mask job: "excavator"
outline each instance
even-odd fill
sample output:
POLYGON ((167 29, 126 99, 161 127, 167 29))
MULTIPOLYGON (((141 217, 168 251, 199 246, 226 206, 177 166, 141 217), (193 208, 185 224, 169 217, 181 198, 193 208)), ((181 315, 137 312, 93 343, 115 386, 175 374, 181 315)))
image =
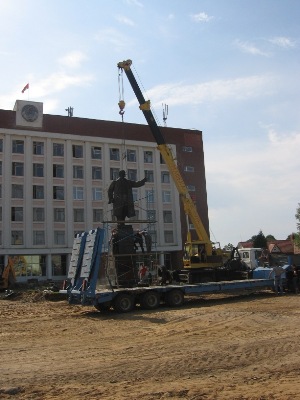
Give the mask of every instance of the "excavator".
POLYGON ((7 265, 3 268, 2 267, 3 271, 2 271, 0 266, 0 290, 6 290, 12 288, 16 281, 15 269, 14 271, 13 263, 10 257, 9 256, 7 265))
MULTIPOLYGON (((235 259, 231 260, 227 258, 221 249, 219 243, 212 243, 202 222, 195 205, 190 195, 175 161, 171 149, 166 142, 160 128, 157 123, 151 110, 150 100, 146 101, 131 69, 132 63, 131 59, 117 63, 120 72, 124 71, 134 92, 139 103, 139 107, 142 112, 155 139, 159 150, 167 166, 175 184, 182 202, 186 217, 188 230, 187 239, 184 245, 183 267, 179 272, 183 280, 189 283, 195 283, 224 280, 229 279, 236 279, 240 277, 245 278, 244 266, 235 259), (197 235, 197 240, 191 240, 191 233, 189 229, 190 223, 192 223, 197 235)), ((125 102, 120 100, 119 105, 121 116, 124 112, 125 102)))

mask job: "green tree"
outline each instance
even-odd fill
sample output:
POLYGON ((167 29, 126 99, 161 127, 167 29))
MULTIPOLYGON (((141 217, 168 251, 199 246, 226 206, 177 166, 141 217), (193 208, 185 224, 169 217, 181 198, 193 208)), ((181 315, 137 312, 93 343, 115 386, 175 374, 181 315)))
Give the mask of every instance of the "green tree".
POLYGON ((275 241, 276 240, 274 236, 270 234, 266 236, 266 240, 269 241, 275 241))
POLYGON ((293 234, 294 242, 296 245, 296 246, 300 248, 300 203, 298 203, 298 208, 297 206, 295 217, 297 221, 296 225, 297 227, 297 233, 293 234))
POLYGON ((259 235, 253 236, 253 247, 258 248, 266 248, 267 246, 267 240, 262 231, 260 230, 258 234, 259 235))

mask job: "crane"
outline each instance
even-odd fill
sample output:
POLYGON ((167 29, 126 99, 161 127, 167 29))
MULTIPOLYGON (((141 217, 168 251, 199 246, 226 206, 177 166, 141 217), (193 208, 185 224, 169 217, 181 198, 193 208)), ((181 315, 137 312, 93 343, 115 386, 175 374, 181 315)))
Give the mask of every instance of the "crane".
POLYGON ((124 71, 134 92, 139 103, 139 108, 143 113, 153 136, 156 141, 158 149, 167 165, 177 189, 186 215, 188 230, 187 240, 184 247, 184 256, 183 261, 184 269, 189 270, 193 270, 194 279, 198 280, 200 275, 197 271, 221 267, 223 263, 223 258, 221 248, 216 248, 210 240, 209 236, 203 224, 193 201, 186 186, 172 154, 171 149, 166 142, 160 128, 157 124, 151 109, 150 99, 146 101, 131 69, 132 60, 126 60, 116 64, 120 70, 124 71), (189 228, 189 220, 193 225, 197 235, 197 240, 192 240, 189 228))

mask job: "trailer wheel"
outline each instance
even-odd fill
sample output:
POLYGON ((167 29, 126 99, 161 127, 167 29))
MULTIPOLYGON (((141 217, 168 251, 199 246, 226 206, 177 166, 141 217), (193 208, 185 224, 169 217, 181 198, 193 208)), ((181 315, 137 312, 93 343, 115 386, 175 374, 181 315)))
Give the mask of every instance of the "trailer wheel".
POLYGON ((179 289, 174 289, 166 293, 165 300, 166 304, 170 307, 179 307, 183 305, 184 301, 184 293, 179 289))
POLYGON ((150 291, 146 291, 141 297, 140 303, 142 308, 150 310, 153 309, 158 308, 160 304, 160 294, 152 290, 150 291))
POLYGON ((134 307, 134 297, 131 295, 127 293, 122 293, 118 294, 113 303, 113 307, 115 311, 119 313, 123 313, 130 312, 134 307))
POLYGON ((109 301, 107 302, 96 304, 94 306, 98 311, 103 312, 107 312, 109 311, 111 306, 111 302, 109 301))

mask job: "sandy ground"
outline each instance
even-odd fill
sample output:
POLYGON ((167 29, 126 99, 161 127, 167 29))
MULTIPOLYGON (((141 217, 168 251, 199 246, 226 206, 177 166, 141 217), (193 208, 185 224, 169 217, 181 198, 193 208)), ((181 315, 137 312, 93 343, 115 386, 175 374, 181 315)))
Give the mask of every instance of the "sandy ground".
POLYGON ((137 309, 128 314, 100 313, 92 307, 72 306, 65 301, 48 301, 39 293, 24 294, 9 300, 0 300, 0 335, 1 339, 0 399, 82 399, 86 400, 101 399, 191 399, 195 400, 214 399, 239 400, 300 399, 300 296, 289 294, 279 297, 268 291, 262 293, 231 296, 207 296, 200 299, 188 299, 183 307, 174 310, 164 307, 154 311, 137 309))

